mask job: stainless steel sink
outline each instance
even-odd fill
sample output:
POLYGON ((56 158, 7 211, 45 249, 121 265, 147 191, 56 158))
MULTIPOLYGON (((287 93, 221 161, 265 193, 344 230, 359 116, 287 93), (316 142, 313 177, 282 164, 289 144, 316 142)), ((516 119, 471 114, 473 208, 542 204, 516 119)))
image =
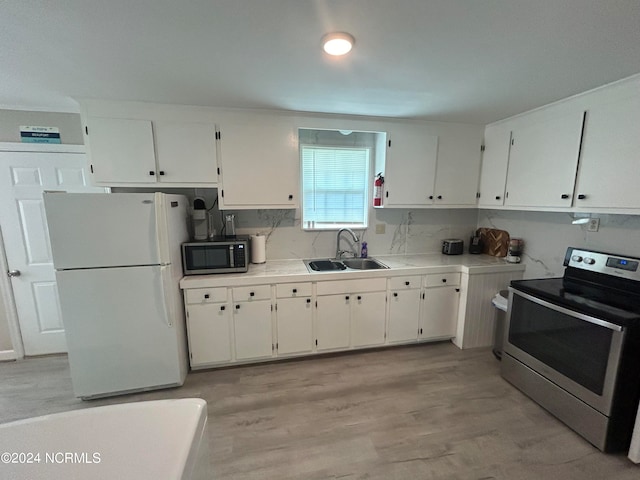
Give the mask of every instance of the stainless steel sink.
POLYGON ((348 268, 353 269, 361 270, 384 269, 388 269, 389 267, 380 262, 373 258, 349 258, 341 260, 348 268))
POLYGON ((309 259, 303 261, 310 273, 327 272, 336 272, 352 270, 361 270, 384 269, 390 268, 373 258, 346 258, 341 260, 331 259, 309 259))

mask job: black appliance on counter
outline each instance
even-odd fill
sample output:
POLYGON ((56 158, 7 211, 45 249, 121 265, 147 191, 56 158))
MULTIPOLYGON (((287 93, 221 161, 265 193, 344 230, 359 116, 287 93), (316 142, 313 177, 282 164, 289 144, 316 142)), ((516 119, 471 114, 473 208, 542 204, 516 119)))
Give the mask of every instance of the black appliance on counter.
POLYGON ((640 259, 569 247, 564 260, 565 272, 563 277, 512 281, 509 290, 509 303, 501 369, 503 377, 603 452, 628 451, 640 396, 640 259))

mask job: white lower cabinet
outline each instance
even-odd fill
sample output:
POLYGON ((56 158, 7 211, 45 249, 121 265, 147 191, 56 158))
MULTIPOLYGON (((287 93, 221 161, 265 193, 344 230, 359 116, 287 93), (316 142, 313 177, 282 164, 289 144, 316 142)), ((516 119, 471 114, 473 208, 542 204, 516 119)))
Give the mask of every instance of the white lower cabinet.
POLYGON ((225 364, 233 361, 233 353, 232 348, 233 340, 231 318, 231 307, 229 303, 226 288, 201 288, 185 290, 185 296, 190 365, 193 369, 220 364, 225 364))
POLYGON ((386 293, 383 291, 379 292, 359 293, 351 295, 351 346, 358 347, 382 345, 385 341, 385 329, 386 293))
POLYGON ((452 339, 456 334, 458 309, 460 298, 460 274, 444 274, 442 275, 426 275, 425 280, 425 287, 423 291, 423 301, 419 327, 419 339, 424 340, 452 339))
POLYGON ((233 301, 233 316, 236 360, 259 359, 272 357, 274 348, 272 322, 272 313, 271 290, 270 284, 246 287, 236 287, 232 289, 233 301))
POLYGON ((317 307, 316 324, 316 339, 317 351, 344 349, 348 348, 350 344, 350 295, 346 294, 336 294, 334 295, 328 295, 318 296, 316 302, 317 307))
POLYGON ((421 298, 421 277, 417 276, 409 277, 395 277, 389 279, 389 311, 388 332, 387 339, 388 343, 406 343, 412 341, 416 341, 418 336, 418 326, 421 298))
POLYGON ((313 352, 313 317, 312 288, 311 283, 303 283, 299 284, 284 284, 276 285, 276 294, 277 298, 276 309, 276 319, 277 339, 276 348, 278 356, 282 356, 309 353, 313 352))

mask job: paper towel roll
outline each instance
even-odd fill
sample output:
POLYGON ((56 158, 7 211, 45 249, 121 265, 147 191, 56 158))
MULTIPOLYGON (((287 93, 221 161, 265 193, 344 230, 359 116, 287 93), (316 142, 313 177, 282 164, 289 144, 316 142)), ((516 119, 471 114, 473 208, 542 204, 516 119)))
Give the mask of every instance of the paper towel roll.
POLYGON ((266 260, 266 236, 262 234, 251 235, 251 262, 255 264, 264 263, 266 260))

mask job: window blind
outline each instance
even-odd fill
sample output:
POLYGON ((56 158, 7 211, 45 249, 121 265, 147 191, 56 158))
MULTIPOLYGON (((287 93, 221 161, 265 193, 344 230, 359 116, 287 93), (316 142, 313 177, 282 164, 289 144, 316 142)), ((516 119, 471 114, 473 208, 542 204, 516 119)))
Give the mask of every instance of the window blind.
POLYGON ((301 154, 303 193, 303 209, 302 216, 303 228, 317 229, 347 226, 364 228, 367 224, 368 202, 367 190, 369 173, 370 148, 311 146, 301 145, 301 154))

